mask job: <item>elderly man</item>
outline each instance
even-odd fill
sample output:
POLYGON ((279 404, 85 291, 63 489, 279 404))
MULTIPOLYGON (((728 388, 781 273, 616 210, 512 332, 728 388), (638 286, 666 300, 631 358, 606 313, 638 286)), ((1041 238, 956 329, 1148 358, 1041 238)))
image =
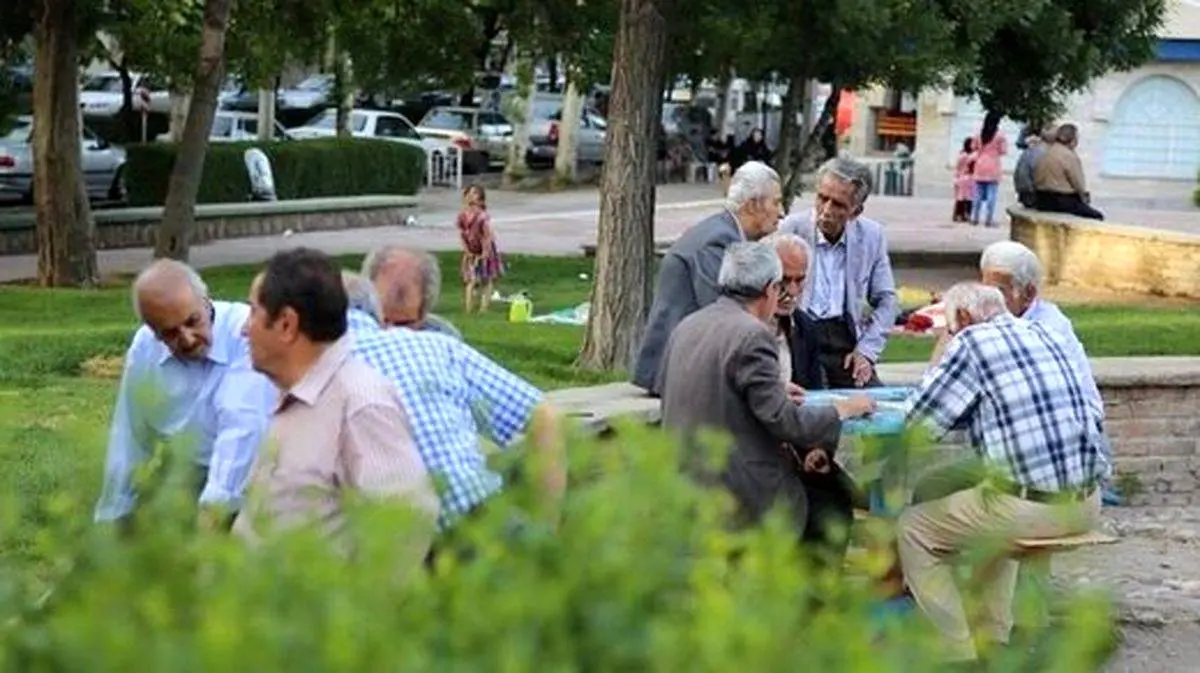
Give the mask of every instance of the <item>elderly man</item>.
POLYGON ((250 289, 251 313, 246 325, 254 365, 284 391, 271 421, 270 442, 256 463, 245 509, 239 515, 234 526, 235 533, 253 543, 264 533, 315 525, 339 553, 353 553, 354 545, 347 535, 347 503, 356 497, 402 504, 414 517, 399 535, 398 560, 403 570, 419 567, 429 549, 439 504, 422 461, 396 386, 353 355, 350 340, 346 335, 348 302, 339 270, 327 255, 315 250, 300 248, 275 254, 250 289))
POLYGON ((1037 164, 1045 153, 1047 146, 1054 141, 1056 128, 1052 126, 1047 126, 1039 133, 1031 127, 1026 127, 1024 137, 1016 144, 1022 152, 1016 163, 1013 174, 1014 188, 1018 196, 1018 200, 1025 208, 1036 208, 1036 193, 1034 172, 1037 164))
POLYGON ((734 242, 760 239, 776 231, 782 208, 781 186, 778 174, 765 164, 751 160, 734 173, 727 192, 725 209, 695 225, 681 236, 667 252, 660 266, 656 290, 647 325, 633 368, 632 383, 656 396, 660 393, 656 383, 666 344, 675 326, 688 315, 714 302, 718 296, 717 276, 726 248, 734 242))
POLYGON ((268 380, 253 370, 242 328, 250 309, 244 304, 210 300, 205 284, 193 269, 177 261, 161 260, 142 271, 132 285, 133 307, 142 323, 125 355, 124 368, 110 431, 102 494, 95 510, 95 520, 130 523, 137 499, 134 476, 136 469, 152 458, 156 442, 169 439, 172 448, 166 459, 181 458, 195 464, 195 490, 201 506, 201 524, 230 523, 229 513, 238 508, 246 480, 265 432, 278 392, 268 380))
POLYGON ((1090 196, 1086 187, 1086 179, 1081 162, 1076 152, 1078 141, 1078 130, 1074 124, 1062 124, 1056 130, 1054 143, 1049 145, 1034 170, 1037 209, 1048 212, 1066 213, 1089 219, 1103 220, 1103 214, 1089 204, 1090 196))
MULTIPOLYGON (((967 662, 976 658, 975 645, 955 582, 954 557, 973 541, 990 536, 1005 538, 1050 538, 1085 532, 1096 523, 1100 505, 1099 483, 1108 473, 1101 426, 1061 336, 1034 322, 1018 319, 1007 312, 1003 295, 993 287, 969 281, 950 288, 944 299, 949 331, 954 335, 942 360, 928 372, 908 402, 909 421, 927 423, 938 437, 963 427, 988 472, 983 482, 940 498, 915 505, 901 514, 898 526, 899 558, 909 587, 917 603, 943 635, 948 659, 967 662)), ((984 627, 992 641, 1007 642, 1012 623, 1011 606, 1018 565, 1003 559, 982 570, 984 627)))
POLYGON ((498 493, 504 484, 501 476, 490 469, 479 439, 481 433, 503 448, 511 446, 521 432, 531 428, 533 457, 542 473, 537 480, 547 512, 553 517, 565 490, 566 466, 563 443, 557 432, 557 418, 541 391, 461 341, 437 333, 384 329, 379 322, 378 302, 369 283, 356 274, 342 274, 350 304, 347 320, 356 355, 399 386, 411 423, 417 447, 428 469, 444 484, 439 528, 444 530, 498 493))
POLYGON ((780 374, 778 349, 774 328, 783 273, 779 257, 770 245, 742 241, 729 246, 719 271, 718 285, 721 295, 715 302, 684 319, 671 335, 660 376, 663 425, 681 432, 691 443, 699 430, 708 427, 732 433, 734 446, 720 479, 740 503, 745 524, 757 522, 773 505, 780 504, 791 510, 800 539, 830 542, 835 554, 845 550, 845 536, 834 540, 829 527, 848 524, 847 501, 825 502, 815 493, 806 492, 802 473, 827 474, 834 468, 833 459, 843 420, 868 414, 875 408, 872 400, 861 395, 823 407, 802 405, 790 397, 780 374))
POLYGON ((802 306, 813 319, 823 371, 830 388, 847 388, 881 385, 875 371, 876 364, 886 345, 887 331, 895 323, 899 307, 885 236, 879 223, 860 217, 871 188, 871 172, 864 164, 839 156, 820 168, 814 208, 807 213, 790 215, 780 226, 781 231, 798 235, 809 243, 814 252, 812 271, 807 277, 802 306), (871 309, 869 316, 863 314, 867 304, 871 309))
POLYGON ((384 245, 374 249, 364 258, 361 273, 374 284, 382 305, 383 324, 442 333, 457 339, 462 339, 460 332, 448 321, 432 313, 440 297, 441 275, 438 260, 428 252, 397 245, 384 245))
POLYGON ((806 390, 825 388, 813 320, 798 306, 810 268, 811 249, 805 240, 794 234, 779 231, 763 240, 775 248, 782 266, 782 279, 776 319, 781 378, 806 390))

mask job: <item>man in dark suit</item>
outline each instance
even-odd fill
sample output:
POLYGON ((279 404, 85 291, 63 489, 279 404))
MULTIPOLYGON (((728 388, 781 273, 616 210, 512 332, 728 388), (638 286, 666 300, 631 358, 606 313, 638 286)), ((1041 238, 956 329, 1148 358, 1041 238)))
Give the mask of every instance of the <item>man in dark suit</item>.
POLYGON ((750 162, 741 167, 731 178, 725 210, 698 223, 682 235, 669 249, 660 266, 656 291, 645 332, 633 366, 632 383, 656 396, 660 394, 655 385, 665 347, 672 331, 686 316, 712 303, 718 297, 717 276, 726 247, 735 242, 759 239, 774 232, 781 216, 782 204, 779 177, 774 170, 762 163, 750 162))
MULTIPOLYGON (((770 326, 776 318, 783 268, 773 247, 762 243, 741 242, 731 245, 719 270, 718 285, 721 295, 715 302, 684 319, 672 333, 657 384, 662 392, 662 419, 664 426, 682 432, 685 441, 693 441, 697 431, 706 427, 726 431, 733 435, 733 449, 719 478, 741 505, 742 523, 754 524, 776 504, 790 509, 800 539, 830 541, 822 517, 828 509, 816 493, 806 493, 802 473, 829 474, 834 470, 833 454, 839 441, 842 420, 868 414, 875 408, 872 399, 861 395, 821 408, 798 403, 799 391, 782 381, 775 330, 770 326)), ((845 552, 844 538, 834 541, 833 552, 845 552)))

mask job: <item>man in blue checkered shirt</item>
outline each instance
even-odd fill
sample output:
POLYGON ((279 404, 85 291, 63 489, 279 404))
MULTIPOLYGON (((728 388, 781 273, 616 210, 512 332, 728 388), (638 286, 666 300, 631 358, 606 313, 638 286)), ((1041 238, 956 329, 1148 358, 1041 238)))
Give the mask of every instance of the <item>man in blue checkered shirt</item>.
POLYGON ((557 441, 556 417, 537 388, 459 340, 443 334, 399 328, 384 329, 379 322, 379 303, 371 284, 357 274, 342 273, 350 301, 348 324, 355 354, 398 384, 422 460, 438 482, 441 505, 438 526, 444 531, 502 489, 503 477, 490 469, 478 438, 483 434, 502 448, 510 446, 521 432, 529 428, 531 451, 542 452, 548 469, 538 483, 548 504, 556 508, 565 488, 566 468, 561 442, 557 441))
MULTIPOLYGON (((1063 337, 1036 323, 1017 319, 1008 312, 1003 295, 995 288, 972 282, 955 285, 944 297, 949 332, 953 335, 942 358, 930 369, 908 402, 909 421, 927 423, 939 438, 952 430, 965 429, 972 445, 986 466, 988 476, 979 485, 910 507, 900 515, 898 530, 899 557, 907 583, 918 605, 944 635, 949 659, 967 661, 976 659, 975 647, 954 579, 953 557, 971 541, 988 536, 1004 538, 1051 538, 1086 532, 1097 523, 1100 505, 1099 483, 1109 472, 1100 420, 1063 337)), ((1018 566, 1009 559, 984 570, 983 625, 992 641, 1006 643, 1012 625, 1011 606, 1018 566)))

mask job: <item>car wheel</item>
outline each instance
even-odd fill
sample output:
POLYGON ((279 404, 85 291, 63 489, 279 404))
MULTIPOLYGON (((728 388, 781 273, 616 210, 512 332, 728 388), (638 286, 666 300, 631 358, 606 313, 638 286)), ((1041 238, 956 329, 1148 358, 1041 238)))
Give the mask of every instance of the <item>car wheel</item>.
POLYGON ((118 168, 111 185, 109 189, 108 198, 111 201, 123 204, 127 201, 127 192, 123 174, 123 166, 118 168))

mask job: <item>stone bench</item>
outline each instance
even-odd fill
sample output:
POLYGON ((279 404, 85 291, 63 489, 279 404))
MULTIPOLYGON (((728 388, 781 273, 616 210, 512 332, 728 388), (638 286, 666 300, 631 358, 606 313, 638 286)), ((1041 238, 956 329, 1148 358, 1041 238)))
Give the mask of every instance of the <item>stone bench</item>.
POLYGON ((1008 210, 1011 221, 1011 238, 1031 248, 1040 257, 1047 283, 1162 296, 1200 298, 1200 234, 1138 226, 1130 226, 1020 208, 1008 210))
MULTIPOLYGON (((1093 358, 1092 367, 1106 405, 1106 429, 1113 443, 1119 488, 1123 488, 1130 504, 1182 506, 1200 503, 1200 358, 1188 357, 1093 358)), ((661 417, 658 402, 627 382, 555 391, 547 398, 566 413, 580 419, 587 428, 596 433, 610 430, 612 420, 622 416, 646 423, 657 423, 661 417)), ((884 364, 879 367, 880 378, 891 385, 917 385, 925 369, 925 363, 884 364)), ((852 458, 852 450, 844 456, 852 458)))

